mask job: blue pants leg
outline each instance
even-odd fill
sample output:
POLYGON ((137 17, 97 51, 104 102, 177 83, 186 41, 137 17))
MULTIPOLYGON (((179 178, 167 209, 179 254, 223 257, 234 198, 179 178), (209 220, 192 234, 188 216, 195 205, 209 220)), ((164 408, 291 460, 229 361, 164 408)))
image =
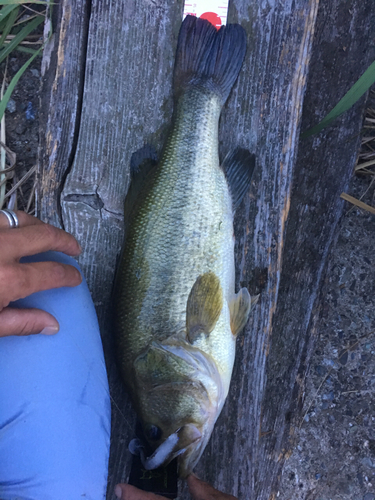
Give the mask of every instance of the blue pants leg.
MULTIPOLYGON (((55 316, 60 325, 60 331, 54 336, 36 335, 21 337, 16 336, 0 338, 0 500, 105 500, 110 438, 110 403, 107 377, 96 314, 87 286, 84 282, 76 288, 63 288, 41 292, 14 303, 14 307, 34 307, 46 310, 55 316)), ((78 266, 74 259, 60 253, 50 252, 30 258, 33 261, 53 260, 78 266)))

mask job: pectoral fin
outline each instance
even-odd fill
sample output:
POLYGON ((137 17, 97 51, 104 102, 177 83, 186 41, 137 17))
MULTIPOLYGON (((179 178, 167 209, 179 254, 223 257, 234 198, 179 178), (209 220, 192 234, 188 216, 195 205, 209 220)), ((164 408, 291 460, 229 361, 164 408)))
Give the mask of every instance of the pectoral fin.
POLYGON ((231 330, 234 336, 237 336, 247 323, 252 304, 253 302, 247 289, 243 287, 234 297, 229 303, 230 315, 230 320, 231 330))
POLYGON ((212 272, 208 272, 198 277, 191 290, 187 303, 187 337, 192 344, 200 334, 204 333, 206 337, 212 332, 218 320, 222 310, 223 304, 223 293, 219 278, 212 272))

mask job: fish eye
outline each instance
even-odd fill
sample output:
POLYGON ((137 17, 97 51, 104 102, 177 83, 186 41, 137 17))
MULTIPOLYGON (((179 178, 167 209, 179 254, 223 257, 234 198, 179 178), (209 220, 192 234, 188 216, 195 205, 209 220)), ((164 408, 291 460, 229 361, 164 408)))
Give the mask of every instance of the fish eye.
POLYGON ((158 427, 152 424, 151 424, 147 426, 145 430, 145 434, 147 439, 155 441, 160 439, 162 435, 162 430, 158 427))

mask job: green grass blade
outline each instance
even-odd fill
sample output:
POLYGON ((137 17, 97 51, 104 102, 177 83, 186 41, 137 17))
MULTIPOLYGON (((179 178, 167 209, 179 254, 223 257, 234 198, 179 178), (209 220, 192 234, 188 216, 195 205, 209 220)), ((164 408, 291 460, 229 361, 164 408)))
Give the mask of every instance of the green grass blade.
POLYGON ((33 55, 38 50, 36 49, 32 49, 27 47, 19 46, 16 49, 17 51, 33 55))
POLYGON ((36 27, 44 21, 44 16, 39 16, 31 21, 14 37, 12 41, 3 48, 0 53, 0 63, 16 48, 18 44, 24 40, 36 27))
POLYGON ((10 5, 2 7, 0 11, 0 31, 2 31, 7 21, 7 18, 11 12, 15 9, 17 9, 18 11, 19 5, 15 4, 12 5, 10 5))
POLYGON ((0 49, 4 46, 4 42, 6 38, 10 32, 13 26, 15 21, 18 14, 19 9, 17 6, 17 9, 15 9, 9 14, 5 27, 2 32, 2 34, 0 40, 0 49))
MULTIPOLYGON (((9 16, 4 16, 6 17, 0 17, 0 32, 2 33, 7 23, 8 17, 9 16)), ((1 15, 1 10, 0 13, 1 15)))
MULTIPOLYGON (((7 17, 13 10, 19 7, 19 6, 20 5, 12 3, 14 4, 7 5, 3 7, 0 11, 0 21, 1 21, 7 17)), ((0 5, 4 5, 1 2, 1 0, 0 1, 0 5)))
POLYGON ((1 5, 6 6, 11 6, 15 5, 15 6, 28 3, 35 4, 42 4, 47 5, 49 1, 45 0, 0 0, 0 7, 1 5))
POLYGON ((321 131, 325 127, 332 123, 337 117, 352 107, 371 86, 375 81, 375 60, 365 72, 326 117, 319 123, 302 134, 300 138, 304 139, 321 131))
POLYGON ((0 32, 2 32, 6 24, 7 19, 5 18, 0 18, 0 32))
POLYGON ((3 98, 0 103, 0 121, 2 118, 9 100, 14 89, 19 80, 29 66, 32 62, 42 51, 43 47, 40 47, 33 56, 29 58, 27 62, 23 65, 12 79, 5 93, 3 98))

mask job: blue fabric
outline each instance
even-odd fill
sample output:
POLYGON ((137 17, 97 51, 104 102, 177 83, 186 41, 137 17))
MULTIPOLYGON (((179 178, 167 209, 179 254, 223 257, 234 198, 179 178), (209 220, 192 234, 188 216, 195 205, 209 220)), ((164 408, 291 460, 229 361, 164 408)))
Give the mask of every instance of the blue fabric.
MULTIPOLYGON (((105 500, 110 438, 110 403, 107 377, 96 314, 87 286, 84 281, 80 286, 73 288, 63 288, 41 292, 14 303, 13 307, 34 307, 46 310, 55 316, 60 325, 60 331, 54 336, 36 335, 21 337, 16 336, 0 338, 0 500, 105 500)), ((26 260, 35 261, 53 260, 78 266, 74 259, 58 252, 49 252, 26 260)))

